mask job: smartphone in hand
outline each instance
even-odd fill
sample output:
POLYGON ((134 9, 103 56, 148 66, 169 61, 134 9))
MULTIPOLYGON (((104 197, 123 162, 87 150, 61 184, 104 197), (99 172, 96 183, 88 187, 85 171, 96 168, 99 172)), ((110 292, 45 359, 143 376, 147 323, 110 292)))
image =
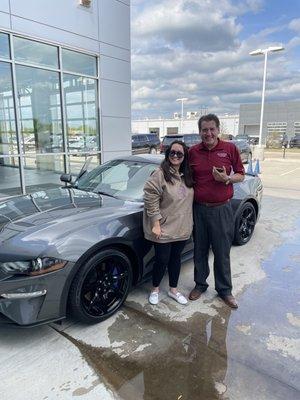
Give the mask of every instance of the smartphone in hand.
POLYGON ((221 173, 224 172, 223 168, 217 167, 216 166, 216 170, 221 173))

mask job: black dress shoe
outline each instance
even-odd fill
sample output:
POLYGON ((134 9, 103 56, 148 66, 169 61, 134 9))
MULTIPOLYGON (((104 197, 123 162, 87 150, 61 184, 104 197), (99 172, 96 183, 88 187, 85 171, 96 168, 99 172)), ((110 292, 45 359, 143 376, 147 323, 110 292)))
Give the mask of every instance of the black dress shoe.
POLYGON ((230 295, 226 295, 222 296, 220 295, 221 298, 225 303, 226 304, 230 307, 234 309, 237 309, 238 307, 238 305, 234 296, 230 295))
POLYGON ((202 293, 199 289, 195 288, 190 292, 189 297, 189 299, 192 301, 196 300, 200 298, 202 293))

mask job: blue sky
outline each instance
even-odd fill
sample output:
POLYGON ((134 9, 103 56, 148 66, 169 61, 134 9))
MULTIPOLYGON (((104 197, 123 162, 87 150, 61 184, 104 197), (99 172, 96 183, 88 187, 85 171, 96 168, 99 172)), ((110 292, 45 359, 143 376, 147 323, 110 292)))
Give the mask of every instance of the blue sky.
POLYGON ((179 97, 189 98, 184 110, 195 111, 200 110, 205 104, 212 113, 238 113, 240 103, 260 103, 261 97, 263 66, 263 56, 251 57, 248 53, 254 49, 283 44, 285 51, 270 54, 268 60, 266 95, 266 101, 300 100, 300 2, 294 0, 133 0, 131 0, 132 19, 132 112, 133 118, 169 117, 179 110, 179 104, 174 101, 179 97))

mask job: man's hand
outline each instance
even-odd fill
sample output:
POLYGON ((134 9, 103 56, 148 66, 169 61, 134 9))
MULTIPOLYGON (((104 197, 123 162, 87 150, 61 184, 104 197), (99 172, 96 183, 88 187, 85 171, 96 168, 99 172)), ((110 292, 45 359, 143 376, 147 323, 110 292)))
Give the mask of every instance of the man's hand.
POLYGON ((219 182, 224 182, 222 183, 228 184, 230 181, 230 177, 227 175, 225 167, 223 165, 222 171, 217 171, 221 169, 219 168, 217 169, 214 165, 212 172, 214 179, 219 182))
POLYGON ((152 233, 153 233, 156 239, 159 239, 162 233, 161 230, 160 223, 159 221, 155 221, 154 225, 152 229, 152 233))

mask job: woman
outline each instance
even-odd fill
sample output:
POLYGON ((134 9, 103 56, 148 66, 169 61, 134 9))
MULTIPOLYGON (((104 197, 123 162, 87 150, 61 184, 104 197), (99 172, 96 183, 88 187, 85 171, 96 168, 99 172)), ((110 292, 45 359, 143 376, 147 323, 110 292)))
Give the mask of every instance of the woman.
POLYGON ((155 260, 152 279, 153 286, 149 298, 150 304, 157 304, 159 300, 159 286, 165 272, 166 268, 168 268, 170 288, 168 292, 169 296, 181 304, 187 304, 187 299, 178 291, 177 287, 181 265, 180 257, 186 242, 191 237, 193 222, 192 215, 193 193, 193 181, 188 159, 188 148, 182 141, 174 140, 166 151, 165 157, 160 166, 149 178, 144 187, 144 215, 143 222, 145 238, 153 242, 155 250, 155 260))

